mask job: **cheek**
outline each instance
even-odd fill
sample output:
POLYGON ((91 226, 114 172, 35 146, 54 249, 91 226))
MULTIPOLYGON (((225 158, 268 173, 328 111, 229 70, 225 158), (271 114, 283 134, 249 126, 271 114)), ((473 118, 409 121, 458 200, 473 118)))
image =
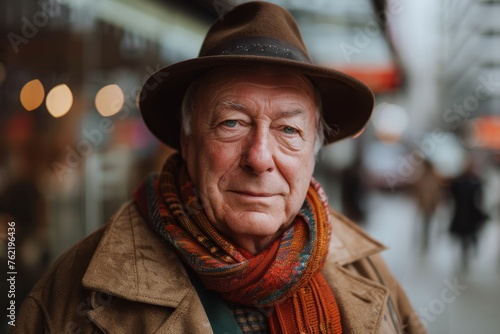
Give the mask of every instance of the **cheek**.
POLYGON ((315 163, 314 154, 301 154, 293 155, 282 153, 277 160, 280 161, 280 169, 282 173, 287 180, 290 185, 298 184, 302 184, 304 182, 309 182, 314 170, 315 163))
POLYGON ((205 157, 207 160, 207 167, 213 175, 221 176, 231 169, 231 168, 238 159, 239 155, 233 147, 228 147, 228 145, 216 145, 212 144, 211 146, 205 148, 206 150, 205 157))
POLYGON ((292 200, 295 205, 301 205, 306 193, 310 183, 314 169, 315 161, 313 156, 306 156, 302 157, 298 157, 287 163, 283 164, 282 172, 290 188, 292 200), (298 204, 294 202, 301 202, 298 204))
POLYGON ((205 212, 211 221, 222 221, 227 209, 227 202, 224 198, 224 190, 231 181, 231 172, 234 168, 235 162, 237 163, 238 159, 234 151, 229 148, 222 148, 217 145, 213 145, 210 147, 203 147, 199 152, 198 183, 195 183, 200 191, 205 212))
POLYGON ((218 145, 213 143, 210 145, 199 146, 198 154, 197 158, 198 162, 198 174, 199 176, 197 185, 200 189, 204 189, 207 195, 215 195, 225 178, 225 175, 233 169, 236 163, 237 165, 239 160, 237 150, 231 147, 227 147, 227 145, 218 145))

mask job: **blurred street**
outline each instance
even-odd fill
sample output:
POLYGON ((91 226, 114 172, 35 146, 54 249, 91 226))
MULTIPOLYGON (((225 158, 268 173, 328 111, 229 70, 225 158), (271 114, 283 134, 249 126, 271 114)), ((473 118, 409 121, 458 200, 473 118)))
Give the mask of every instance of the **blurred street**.
MULTIPOLYGON (((331 206, 363 227, 369 234, 389 248, 382 255, 410 298, 418 316, 432 334, 500 334, 500 19, 500 1, 448 0, 320 0, 314 1, 268 0, 292 11, 314 63, 352 76, 364 82, 374 92, 375 104, 371 120, 354 136, 322 148, 318 155, 314 175, 328 194, 331 206)), ((159 170, 174 149, 160 143, 147 128, 137 107, 138 93, 146 78, 162 67, 197 56, 205 34, 214 20, 221 19, 232 7, 251 0, 139 0, 73 1, 51 0, 0 0, 0 99, 0 259, 7 264, 7 222, 16 222, 16 261, 19 278, 16 284, 17 307, 50 265, 60 254, 107 222, 150 172, 159 170)), ((2 293, 0 304, 8 305, 10 297, 2 293)), ((7 324, 0 324, 0 334, 7 331, 7 324)))
POLYGON ((432 222, 429 244, 427 252, 420 252, 421 247, 419 235, 421 231, 419 212, 411 198, 405 194, 373 191, 367 197, 367 212, 366 231, 390 248, 382 254, 408 294, 416 311, 427 326, 430 333, 477 334, 495 334, 499 332, 500 324, 499 312, 500 308, 500 222, 491 220, 487 222, 480 236, 478 252, 473 259, 467 273, 460 269, 459 246, 452 241, 447 232, 447 228, 450 214, 448 208, 440 207, 432 222), (449 285, 455 286, 456 290, 450 289, 449 285), (450 290, 443 294, 443 289, 450 290))

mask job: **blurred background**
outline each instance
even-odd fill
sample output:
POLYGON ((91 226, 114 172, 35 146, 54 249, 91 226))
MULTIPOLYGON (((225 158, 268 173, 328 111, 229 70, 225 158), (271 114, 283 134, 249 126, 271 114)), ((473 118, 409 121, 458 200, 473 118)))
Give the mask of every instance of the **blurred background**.
MULTIPOLYGON (((500 0, 278 0, 273 2, 288 8, 296 18, 314 62, 344 71, 366 82, 376 94, 375 115, 361 134, 320 150, 315 175, 327 190, 331 205, 362 226, 389 248, 382 254, 408 294, 418 314, 431 333, 497 333, 500 326, 500 60, 500 0)), ((104 223, 148 173, 158 169, 171 152, 148 133, 134 104, 143 80, 160 67, 195 56, 212 21, 243 1, 207 0, 0 0, 0 220, 2 269, 7 267, 7 222, 16 222, 16 301, 18 305, 49 264, 66 249, 104 223)), ((2 305, 7 305, 7 291, 1 291, 2 305)))

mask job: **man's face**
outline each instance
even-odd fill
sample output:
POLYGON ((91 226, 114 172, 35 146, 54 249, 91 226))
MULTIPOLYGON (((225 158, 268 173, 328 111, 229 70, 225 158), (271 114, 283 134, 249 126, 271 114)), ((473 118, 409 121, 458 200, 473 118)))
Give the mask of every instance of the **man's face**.
POLYGON ((217 72, 213 71, 201 79, 194 94, 193 113, 191 120, 191 132, 189 136, 182 135, 182 155, 187 164, 189 175, 199 190, 202 203, 208 217, 218 231, 226 235, 248 251, 255 254, 261 251, 288 228, 303 204, 314 168, 314 145, 317 121, 314 89, 310 81, 304 76, 287 72, 260 68, 251 68, 242 70, 221 69, 217 72))

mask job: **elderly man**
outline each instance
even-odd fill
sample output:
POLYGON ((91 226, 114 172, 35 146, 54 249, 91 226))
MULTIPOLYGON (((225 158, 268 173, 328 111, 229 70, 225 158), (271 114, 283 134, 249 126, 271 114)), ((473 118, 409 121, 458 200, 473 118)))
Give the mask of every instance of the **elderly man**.
POLYGON ((166 67, 146 81, 138 103, 146 124, 160 140, 179 151, 168 158, 160 174, 151 176, 134 192, 134 200, 124 205, 109 223, 70 250, 58 260, 23 303, 14 332, 21 333, 278 333, 425 333, 406 297, 377 254, 384 248, 342 216, 330 210, 324 192, 312 176, 316 153, 321 146, 356 134, 368 121, 373 105, 373 95, 365 85, 337 71, 313 65, 310 61, 295 22, 289 13, 277 6, 262 1, 240 5, 214 23, 207 35, 199 57, 166 67))

